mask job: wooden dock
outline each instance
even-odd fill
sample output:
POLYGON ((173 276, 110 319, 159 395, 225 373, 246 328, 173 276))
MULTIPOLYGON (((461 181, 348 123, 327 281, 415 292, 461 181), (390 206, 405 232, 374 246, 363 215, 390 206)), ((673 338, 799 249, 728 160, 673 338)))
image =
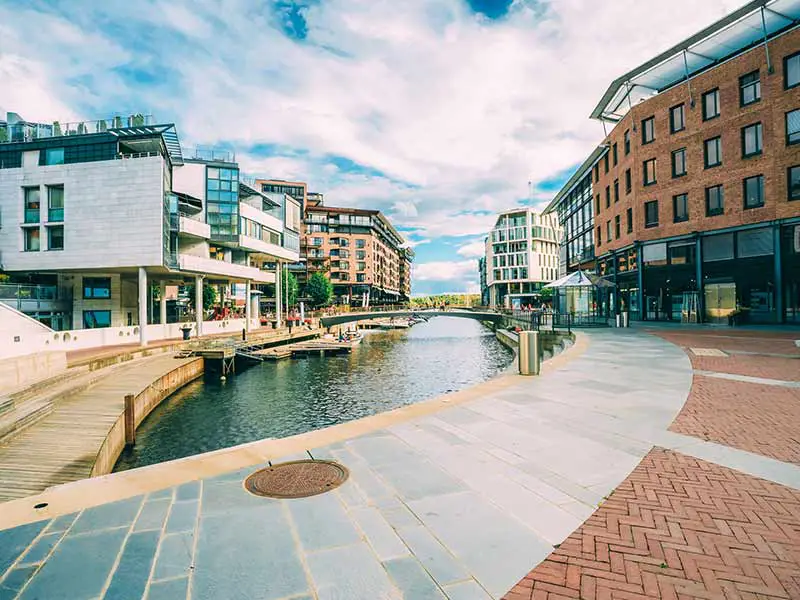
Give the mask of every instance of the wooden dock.
POLYGON ((324 338, 309 340, 278 347, 253 351, 251 354, 262 358, 262 360, 280 360, 292 357, 304 357, 317 355, 322 356, 329 356, 350 353, 359 342, 338 341, 334 339, 324 338))

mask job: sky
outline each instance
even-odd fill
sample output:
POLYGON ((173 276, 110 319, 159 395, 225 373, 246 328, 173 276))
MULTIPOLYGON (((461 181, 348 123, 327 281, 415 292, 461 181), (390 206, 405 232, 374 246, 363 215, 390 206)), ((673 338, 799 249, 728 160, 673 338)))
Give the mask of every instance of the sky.
POLYGON ((217 146, 235 149, 241 169, 249 175, 307 181, 310 190, 324 193, 327 205, 381 209, 415 249, 413 293, 474 292, 478 289, 477 257, 483 254, 483 237, 493 224, 495 212, 526 205, 542 208, 603 137, 602 125, 587 118, 612 80, 740 6, 742 0, 260 0, 24 0, 0 0, 0 111, 15 111, 30 121, 61 122, 142 113, 176 124, 184 147, 217 146))

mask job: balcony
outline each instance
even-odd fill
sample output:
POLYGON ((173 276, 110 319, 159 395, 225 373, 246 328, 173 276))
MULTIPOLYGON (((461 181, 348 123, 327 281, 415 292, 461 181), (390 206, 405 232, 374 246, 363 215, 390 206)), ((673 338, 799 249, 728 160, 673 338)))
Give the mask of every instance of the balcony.
POLYGON ((275 278, 274 273, 268 273, 257 268, 239 264, 231 263, 214 259, 184 254, 179 254, 178 266, 180 270, 199 274, 214 275, 240 281, 249 279, 255 282, 262 283, 275 283, 275 278))
POLYGON ((21 312, 50 311, 66 311, 71 310, 71 297, 67 294, 63 294, 57 286, 37 285, 0 284, 0 302, 5 304, 21 312))
POLYGON ((204 222, 180 215, 179 222, 179 233, 204 239, 210 239, 210 226, 204 222))

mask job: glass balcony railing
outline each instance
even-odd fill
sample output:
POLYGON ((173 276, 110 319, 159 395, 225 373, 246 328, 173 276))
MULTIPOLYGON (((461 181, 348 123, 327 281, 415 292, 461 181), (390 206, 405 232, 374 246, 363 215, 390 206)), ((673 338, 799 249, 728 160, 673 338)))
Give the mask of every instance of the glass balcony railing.
POLYGON ((48 211, 48 222, 63 222, 64 218, 64 208, 49 208, 48 211))
POLYGON ((36 209, 24 209, 24 223, 39 223, 40 219, 40 211, 37 207, 36 209))
POLYGON ((140 127, 154 124, 155 120, 152 115, 136 114, 125 117, 117 116, 110 119, 106 119, 69 123, 61 123, 56 121, 51 124, 25 122, 9 123, 0 135, 0 143, 7 142, 29 142, 37 139, 101 133, 111 129, 130 127, 140 127))
POLYGON ((48 301, 63 299, 67 299, 59 295, 59 288, 54 285, 36 285, 14 284, 0 284, 0 299, 5 300, 15 300, 24 301, 31 300, 48 301))

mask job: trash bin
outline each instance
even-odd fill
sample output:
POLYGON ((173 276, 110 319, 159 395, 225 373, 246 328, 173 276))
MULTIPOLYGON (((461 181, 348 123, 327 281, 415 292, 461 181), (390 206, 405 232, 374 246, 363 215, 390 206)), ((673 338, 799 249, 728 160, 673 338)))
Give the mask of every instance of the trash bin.
POLYGON ((190 327, 183 327, 181 328, 182 334, 182 339, 184 340, 188 340, 190 339, 190 335, 192 328, 190 327))

